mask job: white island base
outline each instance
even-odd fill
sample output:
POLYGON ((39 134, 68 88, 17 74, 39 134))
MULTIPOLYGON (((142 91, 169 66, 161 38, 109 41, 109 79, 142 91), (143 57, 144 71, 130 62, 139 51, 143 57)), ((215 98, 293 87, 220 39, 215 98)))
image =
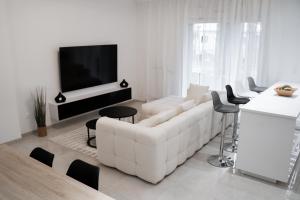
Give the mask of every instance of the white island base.
POLYGON ((237 154, 236 167, 238 169, 245 173, 271 181, 275 181, 288 182, 289 175, 291 170, 291 159, 294 145, 296 121, 300 111, 300 94, 298 89, 295 93, 293 97, 284 97, 278 96, 274 90, 276 86, 287 84, 300 89, 300 84, 286 83, 277 83, 252 100, 247 104, 241 108, 240 133, 239 145, 237 154))

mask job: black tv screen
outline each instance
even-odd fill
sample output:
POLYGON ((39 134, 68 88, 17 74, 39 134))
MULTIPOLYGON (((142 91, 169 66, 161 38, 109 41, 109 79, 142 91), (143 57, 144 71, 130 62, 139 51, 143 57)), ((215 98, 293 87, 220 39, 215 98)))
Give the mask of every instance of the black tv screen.
POLYGON ((62 92, 66 92, 79 89, 96 86, 109 83, 117 82, 117 45, 98 45, 96 46, 90 46, 68 47, 61 47, 59 50, 60 79, 62 92))

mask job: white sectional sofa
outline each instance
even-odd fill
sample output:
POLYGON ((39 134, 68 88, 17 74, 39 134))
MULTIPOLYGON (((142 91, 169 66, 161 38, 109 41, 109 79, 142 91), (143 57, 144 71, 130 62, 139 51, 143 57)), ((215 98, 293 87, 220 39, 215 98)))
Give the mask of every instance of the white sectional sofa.
MULTIPOLYGON (((213 111, 213 105, 211 100, 197 105, 192 105, 191 102, 185 102, 178 99, 172 102, 178 101, 179 105, 175 104, 167 108, 163 106, 166 102, 164 98, 160 102, 154 102, 154 107, 159 107, 162 111, 150 116, 146 119, 137 124, 133 124, 126 122, 104 117, 97 120, 96 136, 98 160, 105 165, 116 168, 128 174, 137 176, 144 180, 155 184, 161 181, 167 175, 174 171, 178 165, 182 164, 220 131, 221 117, 213 111)), ((232 123, 232 117, 228 119, 228 124, 232 123)), ((151 110, 149 104, 146 110, 151 110)))
MULTIPOLYGON (((161 112, 174 108, 174 107, 179 105, 186 101, 186 99, 182 97, 176 96, 169 96, 161 99, 155 100, 148 103, 143 104, 142 107, 142 119, 148 118, 161 112)), ((211 131, 212 137, 216 136, 217 134, 221 132, 221 124, 222 114, 215 112, 212 108, 212 124, 211 131)), ((218 92, 222 101, 223 102, 228 103, 227 100, 226 93, 224 92, 218 92)), ((232 122, 233 118, 232 120, 233 115, 228 116, 227 126, 229 126, 232 122)), ((206 95, 206 99, 203 100, 206 101, 210 101, 211 99, 212 98, 207 98, 207 95, 211 96, 210 92, 212 91, 208 91, 205 95, 206 95)))

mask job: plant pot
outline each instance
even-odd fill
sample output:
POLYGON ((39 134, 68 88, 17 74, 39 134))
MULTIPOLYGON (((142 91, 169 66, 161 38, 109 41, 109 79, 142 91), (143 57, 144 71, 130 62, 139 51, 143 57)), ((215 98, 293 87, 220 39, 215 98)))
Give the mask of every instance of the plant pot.
POLYGON ((39 137, 43 137, 47 136, 47 128, 45 127, 38 127, 37 132, 39 137))

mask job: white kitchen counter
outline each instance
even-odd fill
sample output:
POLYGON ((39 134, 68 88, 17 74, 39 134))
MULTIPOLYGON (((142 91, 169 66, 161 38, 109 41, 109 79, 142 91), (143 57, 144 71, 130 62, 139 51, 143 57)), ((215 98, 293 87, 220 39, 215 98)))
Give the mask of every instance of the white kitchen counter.
POLYGON ((290 171, 290 164, 295 138, 295 130, 297 117, 299 116, 300 111, 300 84, 292 83, 280 82, 275 84, 265 91, 253 99, 248 104, 241 106, 240 135, 236 165, 237 169, 269 179, 277 181, 287 182, 290 171), (299 88, 294 94, 293 97, 284 97, 278 96, 274 90, 275 87, 286 84, 293 86, 291 87, 299 88))
POLYGON ((242 110, 246 110, 250 112, 256 112, 273 115, 279 115, 280 117, 297 118, 300 112, 300 84, 280 82, 275 84, 259 95, 253 99, 247 104, 241 107, 242 110), (286 84, 290 85, 295 88, 299 88, 299 89, 295 91, 293 96, 291 97, 284 97, 278 96, 274 89, 275 88, 279 86, 286 85, 286 84))

